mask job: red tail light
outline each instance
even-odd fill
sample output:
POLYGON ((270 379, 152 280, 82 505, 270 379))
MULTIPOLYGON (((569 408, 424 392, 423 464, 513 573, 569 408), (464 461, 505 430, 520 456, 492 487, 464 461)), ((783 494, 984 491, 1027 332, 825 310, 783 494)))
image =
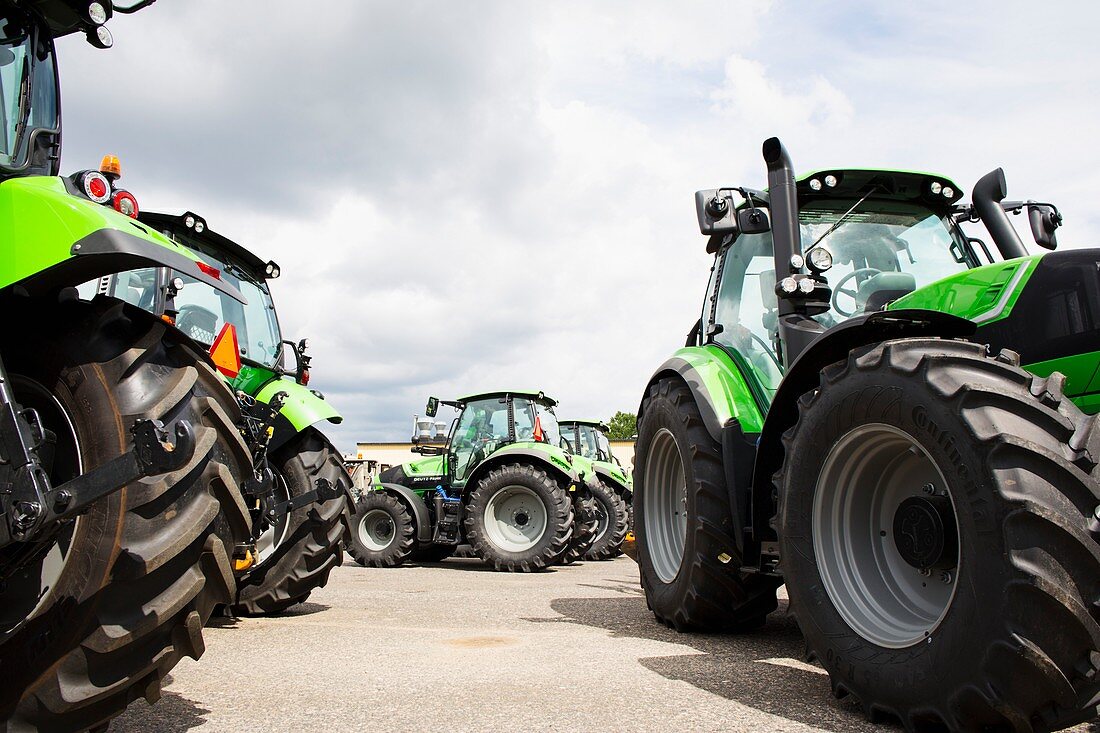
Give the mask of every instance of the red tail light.
POLYGON ((138 205, 136 199, 130 192, 123 190, 117 190, 112 198, 112 204, 115 209, 121 213, 137 220, 139 213, 138 205))
POLYGON ((86 171, 80 178, 81 187, 88 198, 97 203, 106 203, 111 197, 111 187, 107 178, 101 173, 97 171, 86 171))
POLYGON ((301 373, 300 383, 304 386, 308 386, 310 379, 310 373, 308 369, 303 369, 301 373))
POLYGON ((220 270, 205 263, 201 262, 197 262, 198 269, 204 273, 216 279, 220 279, 220 270))

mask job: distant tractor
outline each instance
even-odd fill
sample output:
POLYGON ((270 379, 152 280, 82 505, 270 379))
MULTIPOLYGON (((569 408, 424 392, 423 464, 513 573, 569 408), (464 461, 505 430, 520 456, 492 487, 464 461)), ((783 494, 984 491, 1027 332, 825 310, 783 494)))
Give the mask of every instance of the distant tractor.
POLYGON ((658 619, 679 630, 744 630, 760 625, 777 605, 776 589, 784 583, 809 652, 829 673, 836 696, 854 695, 869 718, 896 717, 907 730, 1029 731, 1061 728, 1094 717, 1100 695, 1100 483, 1100 431, 1092 414, 1100 410, 1100 250, 1081 249, 1029 256, 1006 213, 1027 211, 1036 245, 1053 250, 1060 213, 1051 203, 1008 201, 1000 169, 979 179, 966 205, 956 184, 943 176, 905 171, 832 168, 795 178, 788 153, 775 137, 763 143, 769 189, 724 188, 696 193, 698 223, 715 258, 701 311, 685 345, 655 372, 640 403, 635 463, 637 557, 648 604, 658 619), (960 228, 967 221, 983 223, 1000 257, 960 228))
POLYGON ((409 560, 437 561, 449 556, 460 544, 469 543, 476 555, 498 570, 527 572, 544 569, 565 559, 574 537, 574 497, 586 488, 574 465, 574 457, 562 447, 554 400, 537 391, 502 391, 478 394, 451 401, 428 399, 427 420, 418 420, 414 451, 426 457, 382 471, 372 491, 364 493, 357 503, 349 552, 362 566, 391 567, 409 560), (460 411, 446 434, 446 423, 432 423, 441 404, 460 411))
POLYGON ((561 422, 562 437, 569 442, 574 453, 592 462, 597 484, 593 491, 597 506, 598 525, 594 542, 585 555, 585 559, 594 560, 611 559, 622 554, 622 546, 632 523, 633 480, 611 451, 607 424, 592 420, 565 420, 561 422))

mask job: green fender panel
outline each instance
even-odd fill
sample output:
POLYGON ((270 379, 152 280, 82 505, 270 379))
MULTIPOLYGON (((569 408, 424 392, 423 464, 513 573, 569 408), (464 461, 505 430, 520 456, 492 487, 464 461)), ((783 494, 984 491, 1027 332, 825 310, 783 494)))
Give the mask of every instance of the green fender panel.
POLYGON ((0 288, 16 284, 41 282, 46 286, 74 286, 99 276, 143 266, 166 265, 192 276, 244 302, 244 298, 236 288, 198 269, 196 255, 150 228, 109 208, 69 192, 64 178, 35 176, 10 179, 0 183, 0 288))
POLYGON ((633 488, 632 478, 616 464, 602 461, 596 461, 594 465, 596 473, 605 480, 618 485, 621 490, 632 492, 633 488))
POLYGON ((744 433, 760 433, 765 415, 758 406, 747 381, 728 354, 717 346, 709 345, 700 347, 686 347, 679 350, 656 371, 649 384, 653 384, 664 375, 677 374, 682 378, 694 395, 707 430, 716 441, 721 442, 721 429, 732 418, 738 420, 744 433))
POLYGON ((479 465, 465 482, 456 482, 455 487, 476 483, 483 474, 497 464, 517 459, 525 459, 530 462, 537 462, 545 464, 557 475, 567 481, 574 483, 579 482, 579 477, 570 459, 575 457, 568 456, 562 449, 545 443, 529 442, 519 442, 510 444, 496 451, 479 465))
POLYGON ((572 455, 572 465, 578 476, 582 480, 591 488, 598 484, 598 477, 592 460, 583 456, 577 455, 572 455))
POLYGON ((306 387, 288 379, 281 379, 268 382, 254 397, 259 401, 268 403, 277 392, 286 392, 288 396, 280 412, 281 416, 287 419, 293 428, 299 432, 320 421, 326 420, 335 424, 342 422, 342 416, 326 401, 316 395, 306 387))

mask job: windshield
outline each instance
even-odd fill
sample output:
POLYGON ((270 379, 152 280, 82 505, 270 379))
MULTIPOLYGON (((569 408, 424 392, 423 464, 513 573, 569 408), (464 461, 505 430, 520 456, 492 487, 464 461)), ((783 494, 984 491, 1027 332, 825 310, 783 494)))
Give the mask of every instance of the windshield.
POLYGON ((31 25, 24 16, 9 11, 0 16, 0 123, 4 126, 0 137, 0 169, 19 170, 26 168, 30 162, 30 145, 35 130, 56 131, 59 127, 56 77, 51 46, 46 42, 37 54, 33 52, 35 34, 31 25))
MULTIPOLYGON (((182 279, 183 286, 175 297, 176 326, 194 340, 209 347, 227 321, 236 327, 241 358, 268 368, 276 368, 281 339, 274 306, 266 283, 253 281, 242 272, 201 252, 196 252, 200 259, 219 270, 221 280, 237 287, 249 302, 246 306, 220 291, 187 275, 172 271, 169 277, 182 279)), ((151 267, 119 274, 113 278, 108 294, 154 313, 158 307, 158 271, 151 267)))
MULTIPOLYGON (((830 310, 814 318, 828 328, 858 314, 880 310, 897 298, 942 278, 976 265, 964 240, 948 219, 922 206, 906 202, 866 200, 832 231, 828 232, 853 204, 854 200, 815 200, 800 210, 801 239, 805 250, 817 242, 833 255, 833 267, 824 274, 833 291, 830 310)), ((719 252, 704 305, 703 322, 705 331, 713 334, 713 341, 739 354, 758 384, 771 395, 782 379, 783 369, 777 354, 778 322, 775 267, 770 233, 739 236, 719 252)))
POLYGON ((507 401, 497 396, 467 403, 455 426, 450 449, 454 459, 454 476, 461 481, 486 457, 491 454, 501 445, 509 440, 509 430, 507 401))
POLYGON ((513 399, 514 409, 514 416, 517 441, 528 441, 545 442, 555 446, 560 445, 561 435, 559 424, 553 409, 529 399, 517 397, 513 399))
POLYGON ((578 425, 579 443, 578 450, 579 454, 586 458, 593 460, 604 461, 608 461, 609 449, 606 445, 607 440, 599 430, 592 425, 578 425))

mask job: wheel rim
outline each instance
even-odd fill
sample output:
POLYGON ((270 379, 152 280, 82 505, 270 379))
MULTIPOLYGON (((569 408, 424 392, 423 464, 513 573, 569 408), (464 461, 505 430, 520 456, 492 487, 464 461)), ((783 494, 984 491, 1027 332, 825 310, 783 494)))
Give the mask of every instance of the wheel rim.
MULTIPOLYGON (((0 551, 0 569, 5 570, 0 597, 0 639, 14 632, 52 600, 52 593, 70 558, 72 541, 82 523, 79 517, 74 522, 63 526, 48 542, 48 546, 37 552, 35 560, 14 565, 17 569, 7 575, 7 553, 0 551)), ((19 375, 12 375, 12 388, 21 406, 38 412, 44 427, 56 434, 57 442, 51 464, 45 466, 52 485, 56 486, 83 473, 81 444, 73 421, 60 401, 47 389, 37 382, 19 375)), ((6 548, 10 552, 26 552, 27 546, 17 543, 6 548)))
POLYGON ((910 434, 886 424, 873 423, 852 430, 833 446, 826 458, 816 484, 812 522, 814 551, 824 586, 837 611, 854 631, 872 643, 889 648, 903 648, 923 641, 938 627, 950 608, 957 584, 960 544, 950 492, 941 472, 922 446, 910 434))
POLYGON ((526 551, 537 545, 545 533, 548 523, 548 511, 542 499, 532 489, 522 486, 511 485, 499 490, 490 499, 484 511, 483 523, 487 539, 497 547, 507 552, 517 553, 526 551))
POLYGON ((687 484, 684 463, 674 436, 668 429, 662 428, 655 435, 646 461, 645 478, 645 513, 646 546, 655 572, 662 582, 671 583, 679 572, 683 557, 687 533, 687 484))
POLYGON ((365 513, 358 523, 358 532, 361 543, 371 551, 378 552, 385 550, 393 543, 396 537, 396 526, 389 513, 381 509, 372 509, 365 513))
POLYGON ((607 532, 610 525, 609 510, 602 500, 595 501, 595 510, 597 523, 596 530, 596 534, 592 544, 600 542, 604 537, 607 532))
MULTIPOLYGON (((264 530, 256 540, 256 566, 260 565, 270 558, 286 538, 289 523, 290 511, 281 515, 275 524, 264 530)), ((274 500, 276 504, 290 500, 290 491, 284 476, 275 472, 274 479, 274 500)))

